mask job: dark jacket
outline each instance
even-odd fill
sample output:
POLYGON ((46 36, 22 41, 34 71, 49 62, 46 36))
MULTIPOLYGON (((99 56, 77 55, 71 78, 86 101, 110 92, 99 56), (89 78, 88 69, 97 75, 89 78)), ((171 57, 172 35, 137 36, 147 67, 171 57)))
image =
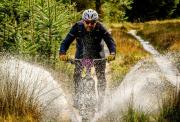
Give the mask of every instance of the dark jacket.
MULTIPOLYGON (((66 52, 68 49, 70 45, 73 41, 75 38, 76 40, 76 53, 75 58, 82 58, 83 52, 83 40, 82 40, 86 32, 84 25, 82 21, 80 21, 73 25, 73 26, 70 31, 66 37, 62 42, 60 46, 59 54, 66 54, 66 52)), ((104 40, 111 54, 111 52, 114 52, 115 54, 116 50, 116 46, 113 39, 110 34, 103 26, 99 21, 98 23, 97 21, 96 26, 92 31, 92 35, 91 35, 93 39, 96 43, 94 45, 93 49, 98 55, 103 49, 101 48, 103 48, 101 44, 102 39, 104 40)))

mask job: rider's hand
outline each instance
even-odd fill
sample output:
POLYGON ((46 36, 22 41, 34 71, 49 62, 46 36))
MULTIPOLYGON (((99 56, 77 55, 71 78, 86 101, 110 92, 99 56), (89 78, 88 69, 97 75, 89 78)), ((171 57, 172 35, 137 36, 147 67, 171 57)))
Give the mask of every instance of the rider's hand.
POLYGON ((69 59, 70 58, 66 55, 64 54, 60 54, 62 55, 59 55, 60 61, 68 61, 69 59))
POLYGON ((116 60, 115 59, 115 54, 113 53, 114 54, 110 54, 107 58, 108 63, 110 61, 116 60))

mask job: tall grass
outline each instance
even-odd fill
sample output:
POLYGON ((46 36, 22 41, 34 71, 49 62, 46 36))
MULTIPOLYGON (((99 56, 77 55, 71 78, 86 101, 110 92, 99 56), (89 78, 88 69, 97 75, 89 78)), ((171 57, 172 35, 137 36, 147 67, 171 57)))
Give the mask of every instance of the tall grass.
POLYGON ((162 106, 160 106, 160 113, 158 117, 155 119, 159 122, 179 122, 180 120, 180 90, 176 88, 170 92, 163 100, 162 98, 162 106))
POLYGON ((63 111, 66 106, 66 98, 64 98, 64 92, 67 92, 67 89, 71 91, 72 87, 72 82, 69 80, 71 76, 64 74, 70 70, 65 64, 64 66, 62 62, 58 68, 57 66, 57 71, 49 68, 46 64, 40 64, 32 65, 32 60, 30 64, 22 60, 22 57, 15 58, 11 56, 7 56, 7 54, 2 54, 0 51, 0 58, 3 60, 0 60, 0 108, 0 121, 6 121, 4 120, 15 121, 30 121, 34 122, 39 121, 62 121, 70 119, 69 114, 63 111), (60 81, 61 87, 58 85, 57 81, 60 81), (62 68, 59 72, 60 66, 64 68, 64 72, 62 68), (64 119, 64 113, 66 117, 64 119), (66 89, 66 91, 63 90, 66 89))
MULTIPOLYGON (((28 85, 24 83, 19 81, 20 75, 22 74, 17 74, 12 76, 12 74, 4 69, 3 70, 2 65, 1 63, 0 70, 0 113, 0 121, 6 121, 4 120, 13 121, 40 121, 42 114, 42 110, 43 110, 41 102, 38 99, 38 94, 34 91, 36 91, 36 88, 32 89, 34 90, 29 90, 29 86, 28 85)), ((18 71, 18 66, 17 69, 18 71)))
POLYGON ((29 117, 36 121, 40 120, 41 116, 41 105, 37 99, 36 100, 37 96, 36 97, 34 93, 31 94, 31 96, 28 96, 28 87, 18 82, 18 77, 10 78, 7 77, 9 76, 3 76, 1 70, 0 83, 1 83, 0 90, 0 107, 1 105, 0 112, 0 116, 3 118, 8 118, 9 116, 13 116, 17 118, 18 120, 18 117, 29 117))
POLYGON ((150 122, 150 116, 146 113, 140 110, 136 110, 131 103, 128 105, 128 110, 125 112, 124 113, 122 121, 125 122, 150 122))

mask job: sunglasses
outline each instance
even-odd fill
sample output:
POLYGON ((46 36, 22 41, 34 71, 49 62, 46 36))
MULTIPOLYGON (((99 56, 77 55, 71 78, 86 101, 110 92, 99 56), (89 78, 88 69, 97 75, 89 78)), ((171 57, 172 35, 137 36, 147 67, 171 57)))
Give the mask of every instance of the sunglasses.
POLYGON ((93 25, 97 22, 95 21, 85 21, 85 22, 88 26, 89 24, 93 25))

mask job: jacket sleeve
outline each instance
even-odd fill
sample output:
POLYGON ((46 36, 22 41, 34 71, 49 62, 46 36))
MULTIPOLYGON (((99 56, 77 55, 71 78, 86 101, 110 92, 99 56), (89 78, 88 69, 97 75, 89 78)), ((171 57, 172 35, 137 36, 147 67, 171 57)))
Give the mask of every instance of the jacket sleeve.
POLYGON ((76 37, 77 36, 78 28, 78 24, 76 24, 78 23, 74 24, 70 31, 66 36, 65 38, 60 45, 59 52, 59 54, 66 54, 66 52, 68 49, 70 45, 76 37))
POLYGON ((101 34, 111 54, 112 53, 116 53, 116 45, 114 41, 114 40, 111 35, 106 29, 104 26, 103 27, 101 23, 101 34))

